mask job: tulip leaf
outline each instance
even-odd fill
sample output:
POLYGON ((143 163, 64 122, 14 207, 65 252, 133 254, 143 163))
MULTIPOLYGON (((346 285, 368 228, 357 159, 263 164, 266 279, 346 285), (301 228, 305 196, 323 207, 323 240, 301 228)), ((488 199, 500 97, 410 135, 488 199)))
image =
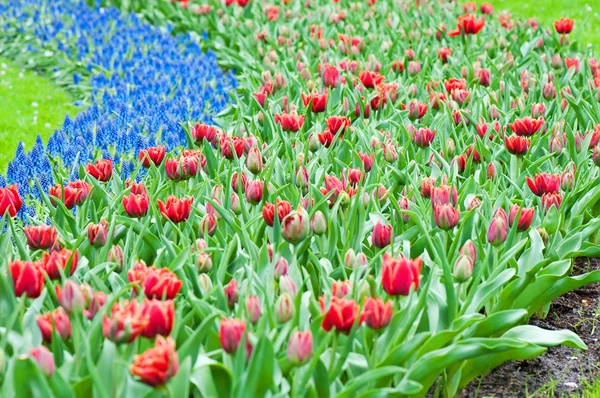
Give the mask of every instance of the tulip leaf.
POLYGON ((253 350, 247 370, 242 377, 241 383, 238 387, 236 395, 239 398, 250 396, 260 397, 265 396, 266 392, 272 388, 273 384, 273 376, 275 369, 274 354, 272 344, 270 340, 267 336, 262 336, 253 350))
POLYGON ((381 379, 393 376, 401 376, 408 371, 404 368, 397 366, 388 366, 379 368, 372 369, 354 378, 346 384, 344 389, 335 396, 338 398, 354 397, 362 389, 369 388, 369 386, 381 379))
POLYGON ((552 347, 560 345, 564 345, 568 347, 586 350, 587 348, 586 344, 582 341, 578 335, 569 330, 548 330, 532 325, 523 325, 512 328, 501 337, 506 338, 514 338, 544 347, 552 347))
POLYGON ((214 320, 219 316, 219 313, 214 312, 205 318, 204 318, 201 324, 196 328, 192 334, 186 338, 185 343, 182 344, 178 350, 178 354, 181 360, 182 360, 188 357, 195 359, 201 347, 201 344, 205 337, 208 332, 213 325, 214 320))
POLYGON ((171 397, 190 397, 190 383, 189 383, 192 364, 192 361, 190 357, 186 357, 180 364, 177 374, 167 383, 167 388, 169 392, 171 397))

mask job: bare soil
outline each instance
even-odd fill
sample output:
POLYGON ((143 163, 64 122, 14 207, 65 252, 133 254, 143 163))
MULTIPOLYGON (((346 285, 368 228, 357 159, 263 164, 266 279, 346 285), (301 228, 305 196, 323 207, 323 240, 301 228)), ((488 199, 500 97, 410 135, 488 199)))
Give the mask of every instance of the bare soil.
MULTIPOLYGON (((587 352, 565 347, 552 347, 542 356, 532 360, 510 362, 499 367, 486 376, 470 384, 463 393, 462 397, 562 397, 579 396, 589 384, 594 384, 598 379, 600 367, 600 310, 600 284, 593 284, 569 293, 553 301, 546 319, 532 318, 530 323, 547 329, 569 329, 578 334, 588 347, 587 352)), ((576 260, 573 271, 573 276, 600 268, 600 259, 585 259, 581 258, 576 260)))

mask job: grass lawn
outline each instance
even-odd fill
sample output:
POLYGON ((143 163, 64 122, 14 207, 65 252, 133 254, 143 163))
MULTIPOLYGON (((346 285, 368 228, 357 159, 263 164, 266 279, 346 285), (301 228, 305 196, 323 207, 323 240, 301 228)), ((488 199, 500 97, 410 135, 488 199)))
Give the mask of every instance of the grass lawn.
POLYGON ((546 27, 553 29, 553 24, 555 20, 563 17, 575 19, 575 27, 573 32, 570 36, 571 40, 576 40, 593 45, 596 54, 600 54, 600 1, 596 0, 530 0, 526 1, 520 0, 485 0, 494 5, 497 13, 506 10, 516 17, 527 18, 531 17, 536 19, 546 27))
POLYGON ((50 79, 36 75, 30 71, 20 68, 6 59, 0 58, 0 116, 0 172, 4 172, 8 163, 13 157, 19 141, 23 141, 27 150, 31 148, 38 134, 46 141, 49 136, 55 129, 60 127, 67 114, 75 115, 77 108, 71 104, 75 101, 69 94, 52 83, 50 79))

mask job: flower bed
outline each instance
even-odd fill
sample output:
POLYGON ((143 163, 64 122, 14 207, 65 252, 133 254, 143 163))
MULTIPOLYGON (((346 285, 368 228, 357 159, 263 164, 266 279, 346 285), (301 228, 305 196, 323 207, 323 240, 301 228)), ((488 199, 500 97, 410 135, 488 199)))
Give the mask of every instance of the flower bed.
MULTIPOLYGON (((453 397, 474 379, 507 361, 535 358, 557 344, 585 350, 583 341, 569 330, 547 330, 527 323, 532 316, 545 317, 553 298, 600 280, 599 269, 571 276, 574 257, 598 256, 599 140, 597 89, 600 69, 568 43, 573 21, 559 20, 552 31, 500 15, 497 19, 489 5, 417 2, 290 2, 267 6, 240 0, 223 5, 148 1, 120 4, 158 25, 172 23, 173 32, 207 33, 201 46, 214 49, 220 64, 238 71, 237 100, 216 118, 196 125, 197 117, 173 113, 184 125, 164 147, 148 140, 134 147, 137 159, 125 176, 104 153, 119 145, 119 138, 109 134, 74 172, 62 170, 72 181, 45 189, 25 203, 38 207, 37 217, 24 231, 15 216, 23 207, 16 187, 0 190, 1 209, 9 226, 0 243, 9 252, 1 297, 6 314, 8 369, 1 389, 8 396, 34 390, 60 395, 207 396, 351 396, 368 395, 423 396, 434 391, 453 397), (18 382, 33 373, 27 384, 18 382)), ((173 95, 187 86, 178 68, 164 90, 173 95)), ((154 76, 147 75, 144 96, 155 91, 154 76)), ((115 79, 91 78, 97 84, 115 79)))

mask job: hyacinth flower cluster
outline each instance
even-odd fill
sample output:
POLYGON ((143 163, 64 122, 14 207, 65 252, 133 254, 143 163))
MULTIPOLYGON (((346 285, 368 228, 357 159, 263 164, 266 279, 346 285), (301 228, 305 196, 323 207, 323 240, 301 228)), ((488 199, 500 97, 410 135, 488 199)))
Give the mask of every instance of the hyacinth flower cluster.
POLYGON ((214 116, 223 110, 229 101, 228 91, 235 87, 236 81, 231 73, 225 73, 217 67, 214 54, 202 52, 196 38, 189 35, 174 36, 141 20, 133 14, 124 14, 115 8, 88 7, 84 2, 72 1, 47 2, 41 5, 36 1, 9 1, 0 5, 1 20, 6 30, 7 47, 15 38, 30 37, 31 42, 25 50, 30 58, 40 57, 48 64, 46 52, 55 53, 54 63, 50 62, 56 73, 61 70, 65 73, 72 71, 72 87, 87 87, 84 91, 89 100, 82 103, 78 114, 65 117, 64 125, 52 135, 45 146, 40 137, 28 153, 23 146, 19 146, 5 176, 0 176, 0 187, 18 182, 19 194, 26 203, 19 215, 26 221, 28 216, 35 216, 40 196, 54 186, 80 179, 80 167, 99 158, 111 160, 123 180, 130 177, 140 150, 160 144, 171 150, 185 143, 186 137, 180 123, 189 120, 212 122, 214 116))
POLYGON ((242 0, 219 3, 146 1, 114 2, 138 11, 145 20, 180 31, 210 32, 202 47, 213 48, 220 64, 240 70, 236 102, 213 121, 182 120, 183 143, 176 147, 149 141, 137 152, 129 178, 121 175, 115 161, 98 154, 82 164, 77 178, 41 191, 39 204, 53 225, 39 219, 24 229, 17 217, 24 204, 17 184, 0 189, 0 212, 9 225, 0 242, 9 252, 0 277, 9 316, 1 325, 14 329, 2 391, 8 396, 34 387, 49 394, 64 395, 85 388, 95 394, 198 396, 281 396, 362 395, 426 396, 433 386, 450 397, 504 361, 535 358, 556 344, 585 349, 583 341, 570 330, 547 330, 528 324, 530 317, 545 317, 554 298, 600 279, 600 270, 573 275, 573 258, 598 255, 599 129, 594 118, 600 74, 596 61, 581 56, 569 43, 570 25, 561 20, 553 31, 494 11, 490 4, 414 1, 382 2, 286 2, 268 5, 242 0), (36 376, 25 386, 15 382, 29 371, 36 376), (18 317, 24 307, 30 315, 18 317))

